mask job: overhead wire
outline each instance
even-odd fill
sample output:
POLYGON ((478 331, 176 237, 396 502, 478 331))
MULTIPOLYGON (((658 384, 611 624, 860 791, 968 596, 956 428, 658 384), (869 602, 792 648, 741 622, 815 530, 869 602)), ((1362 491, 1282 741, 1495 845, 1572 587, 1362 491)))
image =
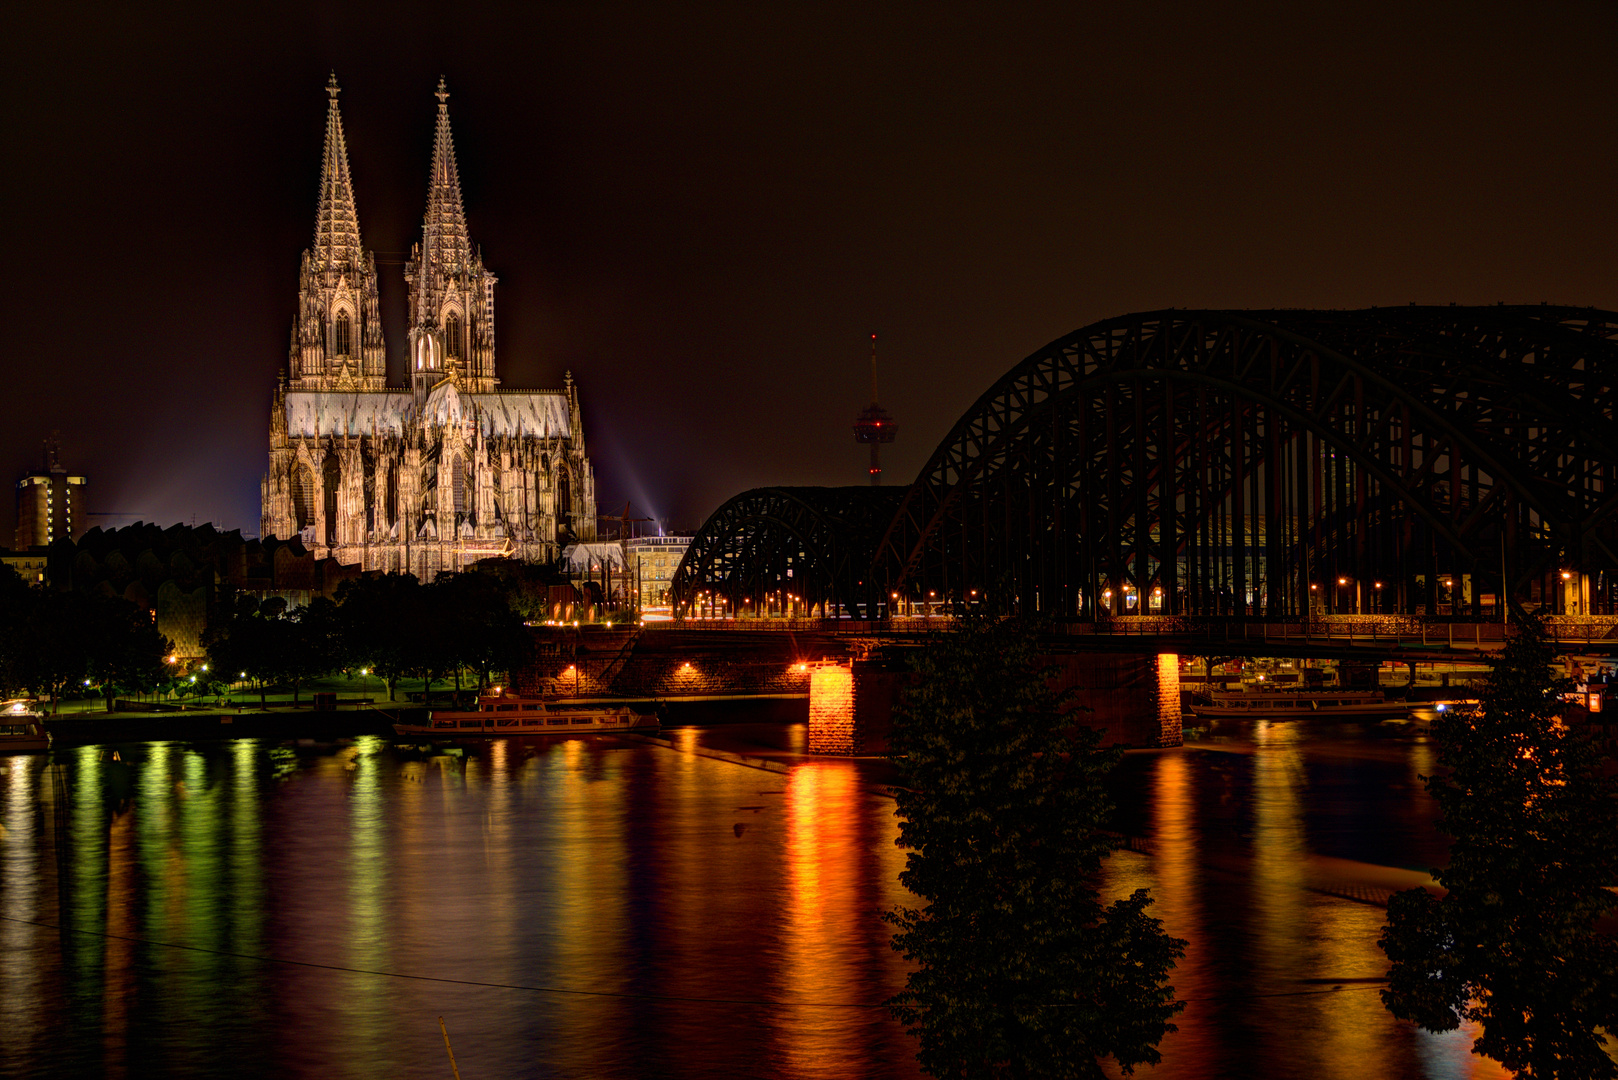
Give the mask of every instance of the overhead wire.
MULTIPOLYGON (((623 1000, 779 1008, 835 1008, 865 1010, 888 1009, 888 1002, 868 1003, 812 1001, 789 1001, 755 998, 727 998, 595 990, 494 982, 361 968, 232 951, 72 927, 9 916, 0 916, 0 920, 64 932, 223 957, 343 973, 480 988, 623 1000)), ((1328 989, 1271 992, 1244 995, 1249 999, 1313 996, 1376 988, 1384 979, 1353 981, 1355 985, 1335 984, 1328 989)), ((1188 1005, 1228 1000, 1226 996, 1178 1000, 1188 1005)), ((1048 1002, 1041 1006, 1051 1008, 1077 1007, 1085 1003, 1071 1002, 1048 1002)))

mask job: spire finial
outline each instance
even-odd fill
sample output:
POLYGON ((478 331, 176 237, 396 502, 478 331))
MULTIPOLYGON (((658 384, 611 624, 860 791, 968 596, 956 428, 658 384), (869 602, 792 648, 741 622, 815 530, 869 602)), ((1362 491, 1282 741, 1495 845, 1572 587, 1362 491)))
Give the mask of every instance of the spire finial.
POLYGON ((340 91, 334 69, 330 74, 326 89, 331 100, 335 102, 340 91))
POLYGON ((447 99, 450 95, 446 88, 446 84, 443 76, 441 75, 435 95, 439 102, 440 108, 443 109, 447 107, 447 99))

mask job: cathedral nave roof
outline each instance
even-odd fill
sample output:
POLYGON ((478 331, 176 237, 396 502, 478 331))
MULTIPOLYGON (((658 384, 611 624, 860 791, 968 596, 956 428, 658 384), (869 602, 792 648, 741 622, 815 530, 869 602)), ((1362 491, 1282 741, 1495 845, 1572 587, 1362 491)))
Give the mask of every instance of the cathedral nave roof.
MULTIPOLYGON (((435 388, 424 403, 422 418, 430 424, 458 424, 474 417, 483 436, 565 438, 571 434, 569 404, 565 394, 555 391, 505 391, 483 394, 460 393, 450 382, 435 388)), ((342 435, 401 435, 414 409, 413 395, 407 390, 379 391, 289 391, 284 395, 288 438, 342 435)))

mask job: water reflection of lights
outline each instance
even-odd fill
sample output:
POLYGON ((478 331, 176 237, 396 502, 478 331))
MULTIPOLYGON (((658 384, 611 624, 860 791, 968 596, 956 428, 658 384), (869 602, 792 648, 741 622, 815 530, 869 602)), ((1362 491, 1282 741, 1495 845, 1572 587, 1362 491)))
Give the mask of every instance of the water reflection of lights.
MULTIPOLYGON (((36 829, 37 779, 44 762, 37 755, 0 760, 3 764, 4 796, 0 835, 0 878, 7 886, 0 890, 0 914, 7 920, 0 924, 0 985, 5 987, 5 1000, 24 1003, 37 998, 44 971, 31 961, 49 931, 27 924, 40 918, 41 880, 33 871, 34 853, 39 840, 36 829)), ((39 1015, 37 1010, 10 1008, 0 1001, 0 1011, 5 1017, 5 1042, 16 1045, 13 1051, 26 1060, 31 1045, 37 1040, 49 1018, 39 1015)))
MULTIPOLYGON (((823 944, 863 917, 860 889, 861 866, 858 778, 851 762, 819 762, 795 767, 786 780, 787 838, 785 855, 788 890, 783 932, 785 1000, 858 1001, 862 989, 844 953, 827 950, 823 944)), ((805 1008, 781 1009, 776 1020, 792 1075, 856 1076, 860 1074, 860 1019, 852 1010, 805 1008)))
MULTIPOLYGON (((1196 782, 1183 752, 1166 752, 1158 758, 1152 789, 1154 856, 1149 867, 1156 880, 1149 883, 1155 903, 1149 914, 1163 920, 1173 935, 1188 940, 1188 951, 1171 976, 1179 999, 1200 999, 1216 991, 1203 950, 1200 853, 1196 825, 1196 782)), ((1177 1023, 1180 1031, 1175 1040, 1175 1053, 1195 1056, 1211 1065, 1217 1041, 1208 1030, 1208 1014, 1201 1009, 1181 1016, 1177 1023)))

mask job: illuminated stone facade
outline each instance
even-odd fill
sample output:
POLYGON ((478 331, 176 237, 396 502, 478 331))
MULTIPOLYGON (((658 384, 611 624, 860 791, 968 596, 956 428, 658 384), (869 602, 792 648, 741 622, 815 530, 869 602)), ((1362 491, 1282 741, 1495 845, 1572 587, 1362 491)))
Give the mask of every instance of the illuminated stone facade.
POLYGON ((499 389, 494 356, 494 284, 467 232, 443 84, 439 85, 437 123, 422 236, 403 274, 409 287, 408 386, 388 387, 374 256, 362 247, 334 78, 330 93, 315 242, 302 261, 300 300, 286 371, 279 382, 270 420, 269 469, 261 484, 263 536, 299 537, 314 554, 375 570, 412 572, 425 579, 494 555, 549 562, 564 544, 596 536, 594 477, 585 449, 577 390, 569 374, 562 390, 499 389))
POLYGON ((638 606, 643 610, 654 608, 668 608, 670 604, 669 591, 672 578, 692 540, 691 536, 659 536, 634 538, 623 542, 631 578, 638 592, 638 606))

